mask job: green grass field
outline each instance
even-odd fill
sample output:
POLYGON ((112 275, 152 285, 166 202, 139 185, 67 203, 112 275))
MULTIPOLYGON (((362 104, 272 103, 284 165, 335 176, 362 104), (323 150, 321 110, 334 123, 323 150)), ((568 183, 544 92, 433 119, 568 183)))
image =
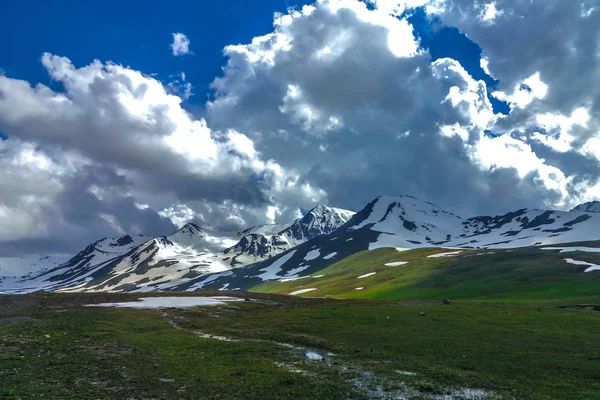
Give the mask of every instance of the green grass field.
POLYGON ((440 249, 419 249, 401 252, 388 248, 356 253, 320 271, 312 277, 285 282, 275 281, 267 282, 254 287, 251 291, 287 294, 298 290, 312 288, 316 289, 301 296, 329 296, 345 298, 380 299, 440 299, 444 298, 471 300, 543 302, 556 301, 575 304, 583 302, 600 303, 600 272, 584 273, 585 267, 566 263, 563 259, 570 258, 600 264, 600 253, 578 252, 562 253, 531 248, 508 250, 485 251, 481 250, 466 250, 455 256, 432 258, 426 257, 433 254, 453 251, 440 249), (399 266, 385 266, 385 264, 404 260, 409 263, 399 266), (373 272, 377 273, 362 279, 357 277, 373 272))
MULTIPOLYGON (((183 294, 58 294, 40 293, 18 296, 0 296, 0 399, 447 399, 544 399, 577 400, 600 399, 600 272, 583 273, 584 267, 564 263, 566 257, 592 262, 600 262, 600 253, 561 253, 530 248, 476 255, 485 251, 465 251, 454 257, 430 258, 426 256, 446 250, 424 249, 400 252, 390 248, 360 253, 336 263, 316 274, 323 277, 261 284, 250 293, 233 292, 229 294, 251 299, 218 306, 183 309, 144 310, 85 307, 86 304, 137 299, 141 296, 179 296, 183 294), (318 289, 299 296, 278 295, 308 288, 318 289), (404 266, 384 266, 397 261, 408 261, 404 266), (442 305, 443 298, 453 299, 450 305, 442 305), (362 274, 377 273, 358 280, 362 274)), ((225 293, 205 291, 183 295, 211 296, 225 293)))

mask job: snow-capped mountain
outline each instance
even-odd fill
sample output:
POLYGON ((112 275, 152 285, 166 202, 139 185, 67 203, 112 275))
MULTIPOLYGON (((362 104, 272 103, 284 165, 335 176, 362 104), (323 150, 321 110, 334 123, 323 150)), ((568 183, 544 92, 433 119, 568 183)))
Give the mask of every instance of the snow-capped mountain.
MULTIPOLYGON (((70 260, 35 277, 1 283, 2 291, 25 292, 40 289, 74 291, 123 291, 194 290, 198 288, 247 289, 263 281, 278 279, 293 279, 312 274, 356 252, 384 247, 410 248, 423 247, 502 248, 596 240, 600 239, 600 213, 574 210, 570 212, 522 209, 499 216, 483 216, 464 219, 427 202, 408 196, 395 197, 377 197, 357 213, 323 206, 315 207, 304 216, 288 224, 257 226, 232 235, 210 233, 193 224, 188 224, 169 236, 151 238, 126 236, 116 239, 104 239, 92 244, 70 260)), ((594 209, 584 205, 585 211, 594 209)))
POLYGON ((167 237, 168 240, 182 247, 202 252, 217 252, 236 243, 237 239, 235 235, 230 233, 224 233, 212 232, 201 229, 199 226, 193 223, 187 223, 186 225, 167 237))
POLYGON ((116 239, 103 239, 92 244, 63 264, 31 278, 14 279, 2 285, 14 291, 51 290, 76 291, 91 290, 101 291, 142 290, 163 290, 175 285, 183 284, 197 277, 266 259, 289 249, 322 233, 327 234, 341 226, 354 213, 344 210, 320 206, 312 210, 303 217, 287 224, 259 226, 246 230, 244 234, 220 234, 204 230, 193 223, 189 223, 170 235, 153 238, 127 235, 116 239))
POLYGON ((378 197, 357 214, 358 218, 351 220, 346 228, 351 231, 366 228, 379 233, 377 240, 369 244, 369 249, 381 247, 403 247, 407 248, 444 246, 453 247, 507 248, 534 245, 587 240, 596 235, 600 235, 597 229, 600 223, 600 216, 595 214, 546 210, 531 210, 523 209, 498 216, 483 216, 464 219, 445 211, 430 203, 408 196, 403 196, 398 198, 378 197))
POLYGON ((328 235, 319 236, 279 255, 258 263, 228 271, 202 277, 173 288, 177 290, 193 290, 199 288, 239 288, 246 289, 266 280, 294 279, 314 274, 333 263, 360 251, 386 247, 406 248, 429 247, 494 248, 510 248, 548 244, 595 240, 600 239, 600 214, 594 213, 523 209, 500 216, 490 217, 486 216, 463 219, 432 204, 409 196, 396 197, 377 197, 338 229, 328 235))
POLYGON ((274 256, 318 236, 331 233, 348 221, 354 215, 353 211, 318 205, 301 218, 297 219, 290 224, 280 225, 268 225, 260 227, 254 227, 242 232, 243 234, 237 244, 224 250, 223 254, 230 256, 230 263, 232 267, 254 263, 274 256))
POLYGON ((0 283, 3 279, 12 278, 16 278, 24 276, 32 276, 43 272, 53 268, 67 261, 71 257, 67 256, 22 256, 20 257, 0 257, 0 283))
POLYGON ((5 280, 1 282, 3 287, 18 291, 27 292, 43 289, 44 290, 54 290, 69 286, 76 286, 84 282, 97 268, 130 251, 141 243, 146 242, 149 238, 141 235, 125 235, 118 238, 104 238, 92 243, 73 257, 67 260, 59 265, 41 272, 32 277, 30 276, 22 276, 5 280))
POLYGON ((572 209, 571 212, 591 212, 600 213, 600 201, 590 201, 592 202, 587 202, 579 205, 572 209))

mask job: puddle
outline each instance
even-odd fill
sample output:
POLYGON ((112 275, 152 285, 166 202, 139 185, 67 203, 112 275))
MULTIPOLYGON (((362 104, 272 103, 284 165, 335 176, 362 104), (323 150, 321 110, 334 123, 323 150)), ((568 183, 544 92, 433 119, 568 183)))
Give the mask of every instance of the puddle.
POLYGON ((209 334, 199 331, 194 331, 194 333, 198 336, 202 338, 208 339, 212 339, 221 341, 232 342, 237 342, 240 340, 227 337, 217 335, 213 335, 209 334))
POLYGON ((243 299, 227 296, 217 296, 213 297, 151 297, 141 298, 136 301, 128 302, 105 303, 85 305, 91 307, 104 307, 125 308, 148 309, 173 308, 186 308, 200 306, 214 306, 224 304, 228 302, 243 301, 243 299))
POLYGON ((407 371, 396 370, 397 373, 402 375, 409 376, 416 376, 417 374, 413 372, 407 371))
POLYGON ((304 347, 282 342, 272 342, 277 345, 295 350, 295 355, 299 357, 314 361, 321 361, 326 360, 335 355, 334 354, 326 351, 306 348, 304 347))
POLYGON ((305 357, 310 360, 315 360, 320 361, 324 359, 324 357, 318 353, 313 351, 306 351, 305 353, 305 357))

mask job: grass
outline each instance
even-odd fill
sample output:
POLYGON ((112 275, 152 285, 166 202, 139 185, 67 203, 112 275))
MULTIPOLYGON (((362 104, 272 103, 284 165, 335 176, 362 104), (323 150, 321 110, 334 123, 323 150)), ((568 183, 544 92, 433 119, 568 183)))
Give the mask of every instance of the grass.
POLYGON ((488 251, 463 250, 458 256, 433 258, 427 256, 449 250, 431 249, 419 249, 402 252, 387 248, 357 253, 322 270, 312 276, 325 275, 317 278, 310 277, 287 282, 271 281, 253 287, 252 291, 272 293, 288 293, 305 288, 317 288, 302 296, 328 296, 346 298, 381 299, 437 299, 448 298, 465 300, 518 301, 532 302, 565 301, 575 304, 582 302, 600 302, 598 288, 600 272, 584 273, 585 267, 568 264, 563 260, 567 257, 600 264, 600 253, 561 253, 533 248, 525 248, 508 251, 498 250, 491 254, 480 254, 488 251), (391 267, 384 264, 397 261, 409 261, 404 265, 391 267), (361 279, 357 277, 373 272, 377 274, 361 279))
POLYGON ((559 309, 554 306, 501 303, 458 302, 445 306, 435 302, 307 299, 273 295, 250 294, 254 301, 191 309, 139 310, 87 308, 82 303, 106 301, 108 295, 35 295, 0 297, 0 399, 72 399, 76 398, 105 399, 141 398, 150 399, 358 399, 374 397, 374 393, 402 394, 413 400, 454 393, 457 400, 460 388, 477 388, 501 398, 536 399, 600 399, 600 345, 597 334, 600 329, 600 312, 573 309, 559 309), (325 361, 310 361, 302 356, 307 349, 336 354, 325 361), (199 332, 224 336, 238 341, 224 341, 200 336, 199 332), (11 323, 16 316, 34 318, 30 322, 11 323), (275 342, 297 346, 287 347, 275 342))
POLYGON ((583 273, 584 267, 565 263, 567 257, 600 264, 600 253, 561 253, 530 248, 479 255, 488 251, 466 250, 454 257, 429 258, 440 249, 422 249, 400 252, 391 248, 359 253, 338 262, 306 278, 285 282, 267 282, 254 287, 252 293, 230 292, 253 300, 217 306, 186 309, 144 310, 89 308, 85 304, 126 300, 143 296, 222 295, 222 292, 121 294, 113 293, 62 294, 40 293, 18 296, 0 296, 0 399, 366 399, 370 398, 445 399, 470 399, 579 400, 600 399, 600 313, 580 305, 594 305, 600 311, 599 273, 583 273), (303 288, 317 288, 301 296, 281 296, 303 288), (307 360, 307 350, 323 355, 325 360, 307 360), (408 260, 408 264, 391 267, 384 264, 408 260), (441 305, 443 297, 452 299, 451 305, 441 305), (361 280, 357 277, 373 272, 377 273, 361 280))

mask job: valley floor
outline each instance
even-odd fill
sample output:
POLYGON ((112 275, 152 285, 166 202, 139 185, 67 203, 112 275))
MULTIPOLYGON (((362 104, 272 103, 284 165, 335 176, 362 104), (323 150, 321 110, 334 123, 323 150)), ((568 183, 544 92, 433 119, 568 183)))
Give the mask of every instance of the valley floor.
MULTIPOLYGON (((93 303, 126 301, 148 296, 178 296, 184 294, 60 294, 40 293, 18 296, 0 296, 0 398, 15 399, 380 399, 600 399, 600 311, 576 307, 560 308, 558 303, 491 302, 461 301, 444 306, 440 302, 315 299, 255 293, 228 292, 250 300, 196 308, 151 310, 84 307, 93 303)), ((184 295, 224 295, 207 291, 184 295)))

